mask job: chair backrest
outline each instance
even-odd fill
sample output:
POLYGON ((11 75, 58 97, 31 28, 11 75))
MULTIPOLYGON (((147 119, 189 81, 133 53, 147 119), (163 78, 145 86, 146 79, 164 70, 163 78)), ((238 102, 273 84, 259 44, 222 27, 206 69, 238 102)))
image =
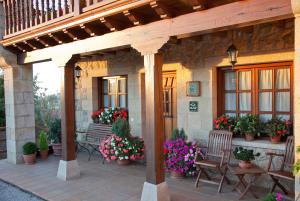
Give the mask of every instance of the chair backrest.
POLYGON ((284 166, 288 167, 292 167, 294 163, 294 148, 295 150, 294 145, 294 136, 289 136, 286 141, 286 145, 284 157, 283 163, 283 167, 281 168, 284 168, 284 166))
POLYGON ((99 143, 105 138, 111 135, 112 135, 111 128, 112 130, 112 126, 110 125, 103 124, 99 124, 91 123, 88 128, 86 135, 86 139, 88 142, 95 143, 99 143))
POLYGON ((227 152, 225 152, 224 159, 227 160, 225 159, 229 160, 231 152, 230 150, 232 149, 232 132, 221 130, 212 130, 211 132, 210 130, 209 137, 207 151, 206 155, 208 156, 217 157, 222 157, 224 149, 225 150, 227 150, 227 152))

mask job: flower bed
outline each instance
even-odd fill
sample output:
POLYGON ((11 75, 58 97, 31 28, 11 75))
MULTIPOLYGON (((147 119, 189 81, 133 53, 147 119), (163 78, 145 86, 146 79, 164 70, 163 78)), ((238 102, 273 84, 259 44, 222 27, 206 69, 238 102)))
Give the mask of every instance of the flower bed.
POLYGON ((128 116, 128 114, 127 110, 118 108, 111 108, 107 109, 101 109, 98 111, 96 111, 91 114, 91 118, 93 119, 94 123, 111 124, 113 124, 116 120, 119 116, 120 117, 127 120, 128 116))

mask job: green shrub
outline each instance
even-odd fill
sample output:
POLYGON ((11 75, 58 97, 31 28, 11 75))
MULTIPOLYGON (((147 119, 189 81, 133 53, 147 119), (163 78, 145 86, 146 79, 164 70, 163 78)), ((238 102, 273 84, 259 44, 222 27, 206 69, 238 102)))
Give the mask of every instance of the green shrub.
POLYGON ((249 162, 255 159, 255 157, 261 156, 260 155, 260 153, 256 153, 255 155, 253 150, 244 149, 243 147, 238 147, 236 148, 235 149, 233 153, 236 159, 238 160, 245 161, 249 162))
POLYGON ((35 143, 33 142, 28 142, 24 144, 23 147, 23 153, 24 155, 28 155, 36 153, 37 149, 37 147, 35 143))
POLYGON ((114 122, 112 126, 112 131, 111 129, 112 133, 113 133, 120 137, 124 138, 125 137, 129 137, 130 133, 130 128, 129 124, 127 120, 120 117, 119 116, 115 122, 114 122))
POLYGON ((42 131, 39 133, 39 147, 40 151, 44 151, 48 150, 48 145, 47 136, 46 132, 42 131))
POLYGON ((259 119, 258 115, 247 114, 247 115, 239 117, 237 120, 234 130, 234 132, 243 134, 247 133, 251 133, 255 135, 260 133, 259 129, 260 131, 259 127, 260 127, 259 119))
POLYGON ((185 133, 184 129, 180 129, 180 130, 177 128, 175 128, 172 132, 171 136, 171 140, 175 140, 180 138, 184 140, 188 139, 187 138, 186 134, 185 133))
POLYGON ((49 126, 48 136, 48 140, 52 143, 61 143, 61 119, 56 118, 50 122, 48 126, 49 126))

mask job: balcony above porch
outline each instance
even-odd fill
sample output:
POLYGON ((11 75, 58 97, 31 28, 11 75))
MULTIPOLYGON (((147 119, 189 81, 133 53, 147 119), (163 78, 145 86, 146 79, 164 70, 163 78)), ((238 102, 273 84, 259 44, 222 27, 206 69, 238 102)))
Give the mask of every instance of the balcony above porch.
POLYGON ((17 54, 21 53, 58 45, 101 35, 112 32, 119 31, 135 26, 145 25, 152 22, 175 17, 193 12, 209 9, 238 1, 240 0, 218 0, 214 1, 204 0, 3 0, 3 7, 5 15, 5 33, 1 42, 4 47, 17 54))

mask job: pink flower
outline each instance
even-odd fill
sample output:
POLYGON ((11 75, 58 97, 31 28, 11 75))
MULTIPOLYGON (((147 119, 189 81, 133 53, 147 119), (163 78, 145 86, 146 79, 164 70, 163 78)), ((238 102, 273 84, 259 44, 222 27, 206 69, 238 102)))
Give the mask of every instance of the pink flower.
POLYGON ((280 201, 284 198, 283 197, 281 193, 277 193, 276 196, 276 201, 280 201))
POLYGON ((116 160, 117 158, 117 157, 113 155, 112 157, 111 155, 111 160, 116 160))

